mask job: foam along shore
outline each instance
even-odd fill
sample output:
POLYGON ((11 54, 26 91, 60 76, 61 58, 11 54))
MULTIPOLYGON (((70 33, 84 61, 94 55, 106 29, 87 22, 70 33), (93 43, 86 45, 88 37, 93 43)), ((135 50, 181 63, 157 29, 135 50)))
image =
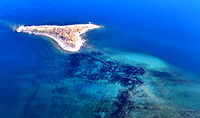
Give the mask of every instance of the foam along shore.
POLYGON ((100 26, 98 25, 93 24, 89 23, 90 24, 85 24, 67 25, 63 26, 51 25, 31 26, 23 26, 23 25, 12 29, 16 30, 14 31, 20 32, 37 35, 40 35, 48 37, 54 40, 63 50, 73 52, 79 51, 81 47, 85 42, 85 41, 82 37, 82 35, 86 33, 88 31, 94 29, 100 28, 100 26))

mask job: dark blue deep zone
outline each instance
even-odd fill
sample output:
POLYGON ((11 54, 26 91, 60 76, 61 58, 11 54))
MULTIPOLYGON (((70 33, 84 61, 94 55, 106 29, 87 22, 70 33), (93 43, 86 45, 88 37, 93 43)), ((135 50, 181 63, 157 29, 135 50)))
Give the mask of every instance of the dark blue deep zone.
MULTIPOLYGON (((55 3, 53 0, 39 1, 27 1, 23 0, 17 1, 10 1, 2 0, 0 6, 1 11, 0 16, 1 20, 15 24, 35 25, 44 24, 63 24, 86 23, 90 21, 105 26, 105 31, 98 33, 94 37, 93 41, 97 42, 101 45, 109 47, 112 46, 118 47, 129 50, 142 52, 159 57, 174 65, 196 72, 199 72, 200 68, 200 52, 199 48, 200 40, 199 42, 200 34, 199 35, 200 27, 200 17, 199 13, 200 9, 200 3, 196 0, 189 1, 183 0, 168 0, 160 1, 156 0, 150 1, 146 0, 138 1, 140 0, 132 1, 127 0, 123 1, 122 0, 112 1, 114 0, 106 1, 104 0, 100 2, 90 0, 84 1, 76 0, 66 1, 62 0, 55 3)), ((5 45, 7 40, 5 40, 6 32, 1 37, 3 47, 7 47, 5 45)), ((15 45, 16 42, 9 42, 10 45, 15 45)), ((19 42, 20 48, 24 45, 19 42)), ((1 27, 1 31, 6 29, 1 27)), ((8 35, 13 39, 12 35, 8 35)), ((15 50, 16 56, 17 54, 17 50, 15 50)))
POLYGON ((200 13, 200 2, 197 0, 147 0, 103 0, 99 1, 95 0, 57 0, 59 1, 49 0, 38 1, 32 0, 0 0, 0 71, 0 105, 1 103, 0 111, 6 111, 15 105, 15 101, 17 92, 17 87, 15 84, 24 73, 37 72, 44 68, 40 63, 40 62, 45 60, 52 61, 56 58, 62 58, 61 54, 56 54, 60 52, 47 41, 41 38, 24 34, 19 34, 12 31, 9 27, 10 26, 18 24, 30 25, 53 24, 58 24, 62 25, 67 24, 86 23, 91 22, 105 26, 104 28, 95 32, 89 33, 88 39, 91 41, 87 42, 96 46, 94 47, 102 48, 106 47, 111 48, 121 48, 130 51, 135 51, 149 54, 165 60, 171 64, 195 73, 200 73, 200 13))

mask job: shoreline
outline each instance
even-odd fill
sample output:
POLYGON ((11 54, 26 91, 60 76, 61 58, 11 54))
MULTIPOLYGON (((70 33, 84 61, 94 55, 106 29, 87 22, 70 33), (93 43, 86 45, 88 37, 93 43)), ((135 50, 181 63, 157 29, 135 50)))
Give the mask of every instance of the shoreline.
POLYGON ((82 39, 78 41, 77 40, 77 44, 80 44, 79 47, 75 48, 71 48, 66 46, 59 40, 55 37, 47 34, 35 34, 33 35, 39 36, 43 36, 51 39, 56 43, 57 43, 60 48, 65 51, 74 52, 76 52, 80 50, 81 46, 83 46, 83 45, 85 41, 82 40, 82 39))
POLYGON ((64 51, 75 52, 79 51, 80 49, 84 44, 86 40, 83 39, 82 35, 91 30, 101 28, 101 26, 93 24, 78 24, 74 25, 67 25, 63 26, 53 25, 49 25, 31 26, 24 26, 22 25, 16 28, 12 28, 14 29, 14 31, 21 33, 19 32, 26 33, 41 36, 48 37, 55 41, 64 51))

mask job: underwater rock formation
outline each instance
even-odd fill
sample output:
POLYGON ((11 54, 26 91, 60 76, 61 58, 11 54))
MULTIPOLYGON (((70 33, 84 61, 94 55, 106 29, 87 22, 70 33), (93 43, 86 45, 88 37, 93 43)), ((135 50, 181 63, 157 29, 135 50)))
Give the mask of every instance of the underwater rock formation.
POLYGON ((121 84, 122 86, 127 87, 133 87, 137 85, 139 85, 143 83, 138 77, 139 75, 143 75, 145 72, 143 68, 136 67, 129 65, 124 65, 117 62, 113 60, 109 60, 109 58, 105 58, 105 60, 102 60, 101 55, 103 54, 99 52, 92 52, 90 53, 81 53, 71 54, 68 60, 70 61, 65 65, 69 67, 71 67, 66 69, 66 73, 69 78, 76 77, 86 80, 90 81, 95 82, 107 81, 109 83, 113 83, 117 82, 121 84))
POLYGON ((163 89, 161 89, 163 84, 169 84, 169 86, 174 85, 173 80, 182 84, 186 82, 178 78, 174 79, 174 75, 168 72, 153 70, 147 70, 142 67, 137 67, 133 65, 122 63, 111 58, 107 55, 99 51, 87 51, 83 52, 64 55, 62 59, 55 60, 55 63, 47 62, 40 64, 41 68, 45 66, 43 71, 35 73, 35 79, 29 80, 25 78, 21 88, 25 88, 30 85, 32 89, 25 93, 23 91, 21 98, 26 98, 21 101, 22 104, 20 108, 22 109, 20 115, 22 117, 31 117, 33 116, 39 118, 47 117, 52 118, 118 118, 130 118, 134 117, 139 118, 163 118, 161 117, 170 118, 180 118, 188 116, 191 118, 200 116, 200 114, 194 110, 183 109, 179 109, 175 106, 171 104, 167 104, 161 99, 156 97, 160 95, 162 97, 170 91, 163 89), (154 93, 149 89, 151 86, 155 92, 162 91, 159 93, 154 93), (150 77, 146 75, 150 73, 150 77))
POLYGON ((139 77, 145 74, 145 70, 142 68, 129 65, 120 64, 119 62, 112 60, 105 56, 102 57, 103 53, 99 52, 92 52, 88 53, 81 53, 71 54, 68 59, 69 61, 66 66, 71 68, 67 68, 66 73, 68 78, 72 78, 76 77, 81 79, 84 80, 98 84, 102 83, 111 84, 118 83, 126 89, 122 91, 117 95, 116 100, 114 103, 115 106, 113 111, 112 112, 110 117, 117 118, 122 118, 130 114, 126 111, 132 111, 130 110, 134 108, 134 103, 130 99, 130 91, 132 91, 135 87, 139 86, 143 83, 139 77))

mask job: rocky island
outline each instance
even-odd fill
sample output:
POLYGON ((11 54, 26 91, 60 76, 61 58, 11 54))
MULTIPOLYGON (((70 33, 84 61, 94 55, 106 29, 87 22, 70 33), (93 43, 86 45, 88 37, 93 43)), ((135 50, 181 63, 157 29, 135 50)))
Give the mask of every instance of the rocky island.
POLYGON ((20 32, 37 35, 45 36, 50 38, 54 40, 63 50, 67 51, 74 52, 78 51, 83 44, 84 44, 85 40, 83 38, 82 40, 82 35, 86 33, 88 31, 94 29, 100 28, 100 26, 98 25, 93 24, 89 23, 90 24, 84 24, 70 25, 60 26, 54 25, 50 25, 32 26, 20 26, 16 28, 14 28, 15 31, 20 32))

